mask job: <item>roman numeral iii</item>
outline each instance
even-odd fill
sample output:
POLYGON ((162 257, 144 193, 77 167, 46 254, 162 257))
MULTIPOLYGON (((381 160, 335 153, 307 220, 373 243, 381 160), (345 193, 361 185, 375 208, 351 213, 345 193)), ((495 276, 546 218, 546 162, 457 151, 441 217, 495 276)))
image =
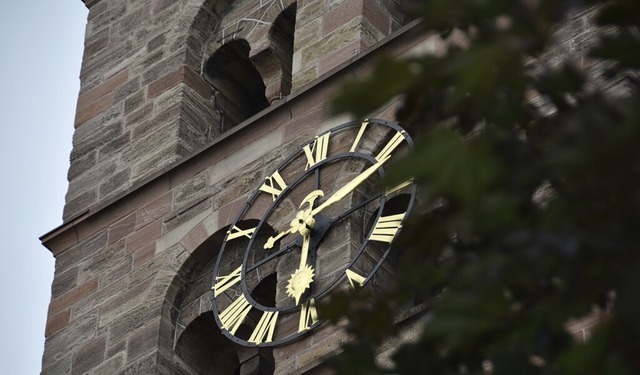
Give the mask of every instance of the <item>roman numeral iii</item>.
POLYGON ((406 213, 399 214, 386 216, 381 216, 376 223, 372 232, 370 239, 371 240, 390 243, 392 242, 397 232, 401 227, 401 223, 406 213))

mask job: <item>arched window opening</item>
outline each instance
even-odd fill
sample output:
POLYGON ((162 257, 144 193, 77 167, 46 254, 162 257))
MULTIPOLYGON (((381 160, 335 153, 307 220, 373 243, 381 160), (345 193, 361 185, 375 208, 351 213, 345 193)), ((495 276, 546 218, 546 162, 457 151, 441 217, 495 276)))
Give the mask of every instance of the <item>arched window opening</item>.
POLYGON ((276 19, 270 31, 270 37, 272 40, 274 49, 276 50, 276 54, 280 57, 282 77, 281 76, 280 93, 283 96, 288 95, 291 90, 292 68, 294 37, 296 17, 296 3, 293 3, 280 14, 276 19))
MULTIPOLYGON (((261 280, 259 284, 255 287, 251 293, 252 298, 257 302, 265 306, 274 307, 276 298, 277 277, 277 273, 272 273, 261 280)), ((236 332, 236 336, 240 337, 247 340, 251 335, 261 317, 263 312, 258 310, 259 309, 252 308, 244 322, 241 324, 236 332)))
POLYGON ((240 366, 239 359, 234 347, 230 343, 218 330, 212 312, 207 312, 194 319, 180 337, 177 343, 175 351, 180 360, 179 363, 189 374, 206 375, 232 375, 239 374, 240 366))
MULTIPOLYGON (((275 363, 272 348, 245 349, 247 358, 241 365, 243 373, 262 375, 268 375, 273 374, 275 367, 275 363)), ((275 306, 277 281, 277 273, 272 273, 262 279, 258 285, 252 291, 252 297, 259 303, 265 306, 275 306)), ((263 312, 253 308, 249 313, 244 323, 239 326, 236 336, 246 339, 250 337, 261 317, 263 312)))
MULTIPOLYGON (((174 306, 175 331, 174 358, 176 368, 185 374, 202 375, 272 374, 274 370, 274 361, 271 349, 265 348, 241 348, 224 336, 216 324, 211 308, 210 300, 211 283, 215 265, 227 228, 223 228, 207 239, 193 251, 176 276, 175 286, 176 290, 174 306)), ((262 278, 253 289, 252 295, 258 302, 267 306, 275 306, 277 277, 275 272, 262 278)), ((238 329, 237 335, 249 337, 260 318, 258 310, 250 312, 246 320, 238 329)), ((241 257, 245 250, 246 242, 238 240, 224 250, 234 257, 241 257)), ((258 220, 248 220, 237 225, 257 226, 258 220)))
POLYGON ((224 132, 268 106, 267 100, 265 96, 265 87, 261 75, 249 59, 250 46, 247 41, 238 39, 228 42, 214 52, 207 62, 204 73, 205 77, 214 88, 214 106, 221 114, 220 132, 224 132))
POLYGON ((293 47, 297 5, 293 3, 279 14, 274 21, 269 30, 268 37, 268 43, 264 44, 261 50, 255 51, 251 57, 251 61, 260 73, 266 88, 265 95, 270 104, 282 98, 291 92, 291 88, 293 53, 293 47))

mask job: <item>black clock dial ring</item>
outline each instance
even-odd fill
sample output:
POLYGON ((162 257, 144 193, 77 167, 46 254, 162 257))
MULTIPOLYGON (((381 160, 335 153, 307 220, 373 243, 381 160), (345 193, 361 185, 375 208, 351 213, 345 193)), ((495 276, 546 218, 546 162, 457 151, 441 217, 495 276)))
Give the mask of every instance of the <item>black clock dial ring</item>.
MULTIPOLYGON (((241 345, 268 347, 289 343, 301 337, 322 323, 317 315, 314 303, 341 282, 364 284, 371 279, 387 256, 396 233, 402 225, 415 197, 413 182, 399 184, 381 191, 373 190, 375 182, 384 177, 385 162, 413 148, 411 137, 396 123, 373 119, 346 123, 323 132, 305 143, 266 175, 227 231, 215 265, 212 286, 212 308, 215 321, 225 336, 241 345)), ((389 273, 383 272, 380 277, 388 277, 389 273)))
MULTIPOLYGON (((339 154, 329 157, 310 168, 296 178, 277 198, 267 210, 256 227, 255 231, 246 248, 251 250, 245 251, 243 259, 241 283, 244 294, 252 306, 263 311, 278 311, 287 313, 299 308, 298 304, 286 307, 267 306, 254 299, 247 283, 247 273, 254 271, 259 267, 276 258, 292 251, 302 242, 302 235, 296 230, 283 237, 297 236, 293 243, 288 245, 283 249, 271 249, 270 254, 252 264, 248 261, 253 251, 263 251, 264 244, 255 242, 259 239, 255 234, 260 233, 267 224, 267 221, 284 200, 289 199, 289 194, 307 179, 312 177, 314 186, 318 186, 318 175, 329 165, 343 161, 356 160, 361 160, 370 165, 374 165, 377 161, 370 155, 356 152, 339 154)), ((309 256, 309 264, 315 263, 316 249, 331 226, 336 221, 323 214, 319 213, 312 216, 317 221, 310 233, 309 256)), ((248 202, 248 207, 259 193, 257 192, 248 202)), ((384 176, 382 167, 377 172, 384 176)), ((289 230, 289 228, 283 228, 280 233, 289 230)), ((288 159, 282 164, 287 165, 288 159)), ((298 212, 303 212, 301 207, 298 212)), ((317 206, 318 202, 311 206, 317 206)))

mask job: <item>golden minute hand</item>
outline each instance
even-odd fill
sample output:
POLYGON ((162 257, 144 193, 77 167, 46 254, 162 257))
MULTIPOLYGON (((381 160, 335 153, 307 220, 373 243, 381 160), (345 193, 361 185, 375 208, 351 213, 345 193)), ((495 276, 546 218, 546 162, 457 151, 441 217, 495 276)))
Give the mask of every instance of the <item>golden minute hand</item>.
POLYGON ((379 161, 368 168, 348 183, 338 190, 324 202, 322 204, 311 211, 311 215, 315 215, 322 211, 331 205, 338 202, 344 198, 355 189, 370 176, 379 169, 382 165, 388 158, 379 161))

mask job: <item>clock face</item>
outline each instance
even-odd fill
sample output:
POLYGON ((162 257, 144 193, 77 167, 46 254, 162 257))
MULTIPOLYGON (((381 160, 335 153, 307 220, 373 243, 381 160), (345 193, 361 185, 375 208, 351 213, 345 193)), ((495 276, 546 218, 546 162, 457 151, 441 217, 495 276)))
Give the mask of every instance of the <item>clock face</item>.
POLYGON ((303 336, 321 324, 314 304, 335 289, 363 286, 373 279, 378 287, 391 284, 394 271, 385 266, 392 245, 414 202, 415 185, 409 180, 391 187, 382 185, 385 169, 393 159, 409 151, 414 145, 407 133, 395 123, 379 120, 347 123, 320 134, 292 154, 276 167, 265 171, 261 181, 227 232, 215 266, 212 290, 212 306, 215 319, 223 334, 235 342, 247 346, 273 346, 285 344, 303 336))

